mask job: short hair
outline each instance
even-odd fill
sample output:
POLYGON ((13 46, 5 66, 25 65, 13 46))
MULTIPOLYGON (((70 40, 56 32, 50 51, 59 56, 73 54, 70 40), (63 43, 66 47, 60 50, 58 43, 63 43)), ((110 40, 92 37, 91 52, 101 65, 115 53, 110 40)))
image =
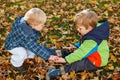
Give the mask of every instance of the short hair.
POLYGON ((87 29, 89 25, 90 26, 94 28, 94 26, 95 28, 98 22, 97 14, 95 12, 88 9, 81 11, 76 14, 75 17, 74 21, 76 25, 82 25, 86 27, 87 29))
POLYGON ((37 25, 41 23, 45 23, 46 21, 46 15, 41 9, 37 8, 33 8, 28 11, 26 13, 24 17, 24 20, 30 25, 37 25))

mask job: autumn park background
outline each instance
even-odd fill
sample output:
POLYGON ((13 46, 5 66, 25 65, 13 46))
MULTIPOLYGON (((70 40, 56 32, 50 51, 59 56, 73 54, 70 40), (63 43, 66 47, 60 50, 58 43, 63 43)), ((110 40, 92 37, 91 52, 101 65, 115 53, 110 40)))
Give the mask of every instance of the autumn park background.
POLYGON ((72 72, 68 74, 65 74, 60 77, 56 77, 56 79, 54 80, 120 80, 120 0, 0 0, 0 80, 45 80, 45 75, 46 73, 51 67, 56 66, 62 66, 62 64, 58 64, 50 63, 44 61, 40 58, 36 56, 35 61, 27 60, 25 61, 25 65, 28 69, 28 72, 24 75, 19 72, 13 70, 10 66, 9 59, 10 61, 11 54, 7 52, 4 48, 5 39, 11 28, 12 24, 17 17, 23 15, 24 15, 25 12, 31 8, 36 7, 41 8, 46 13, 47 17, 46 27, 42 33, 42 36, 40 40, 38 40, 38 44, 44 41, 46 42, 48 47, 54 47, 58 49, 62 49, 64 47, 68 47, 78 41, 80 37, 76 32, 74 22, 73 24, 74 15, 79 11, 84 9, 88 9, 88 8, 93 10, 98 14, 99 18, 100 19, 107 18, 110 24, 110 36, 108 42, 110 48, 110 52, 109 61, 108 65, 96 71, 84 71, 76 73, 72 72))

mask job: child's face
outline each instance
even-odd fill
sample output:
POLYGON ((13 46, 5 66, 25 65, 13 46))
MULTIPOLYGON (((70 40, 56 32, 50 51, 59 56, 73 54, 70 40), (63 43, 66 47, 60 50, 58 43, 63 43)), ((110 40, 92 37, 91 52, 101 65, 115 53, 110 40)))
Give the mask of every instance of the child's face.
POLYGON ((38 30, 36 31, 41 31, 43 29, 44 25, 44 23, 40 23, 42 24, 35 25, 31 25, 33 29, 38 30))
POLYGON ((93 28, 90 26, 87 28, 81 25, 77 25, 77 31, 83 36, 92 30, 93 28))

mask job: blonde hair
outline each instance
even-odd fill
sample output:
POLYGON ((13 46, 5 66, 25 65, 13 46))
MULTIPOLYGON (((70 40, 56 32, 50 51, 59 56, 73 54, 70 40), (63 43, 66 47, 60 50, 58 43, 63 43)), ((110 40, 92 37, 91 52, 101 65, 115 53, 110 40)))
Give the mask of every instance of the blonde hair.
POLYGON ((75 15, 75 19, 74 20, 76 25, 82 25, 86 27, 87 29, 88 27, 89 26, 90 26, 94 28, 95 27, 96 27, 98 21, 97 14, 94 12, 88 9, 84 10, 80 12, 75 15))
POLYGON ((37 8, 33 8, 28 11, 26 13, 24 17, 24 20, 30 25, 37 25, 41 23, 45 23, 46 21, 46 15, 41 9, 37 8))

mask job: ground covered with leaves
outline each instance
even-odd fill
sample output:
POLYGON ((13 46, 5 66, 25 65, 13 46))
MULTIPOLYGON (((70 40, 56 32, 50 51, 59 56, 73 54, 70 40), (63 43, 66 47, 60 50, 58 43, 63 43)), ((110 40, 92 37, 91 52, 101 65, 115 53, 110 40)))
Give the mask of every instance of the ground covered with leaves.
POLYGON ((9 59, 10 61, 11 54, 7 52, 4 48, 4 45, 5 39, 11 28, 12 24, 17 17, 23 15, 24 15, 25 12, 31 8, 36 7, 40 8, 45 11, 46 14, 48 18, 47 17, 46 27, 42 35, 44 36, 37 42, 41 43, 42 41, 46 41, 48 47, 56 47, 57 49, 61 49, 64 47, 68 47, 78 41, 80 37, 76 32, 74 23, 73 22, 74 16, 78 11, 89 8, 93 10, 99 15, 99 19, 107 18, 110 24, 110 36, 108 42, 108 43, 110 47, 110 52, 109 61, 108 65, 96 71, 84 71, 76 73, 72 72, 68 74, 63 75, 60 77, 56 77, 56 79, 54 80, 120 80, 120 1, 118 0, 23 0, 0 0, 0 80, 43 80, 45 79, 45 75, 48 70, 54 66, 58 66, 56 67, 62 66, 62 64, 58 64, 50 63, 46 62, 37 56, 36 56, 34 61, 32 60, 27 59, 24 64, 28 69, 27 73, 25 74, 21 74, 21 72, 16 71, 11 68, 9 59))

